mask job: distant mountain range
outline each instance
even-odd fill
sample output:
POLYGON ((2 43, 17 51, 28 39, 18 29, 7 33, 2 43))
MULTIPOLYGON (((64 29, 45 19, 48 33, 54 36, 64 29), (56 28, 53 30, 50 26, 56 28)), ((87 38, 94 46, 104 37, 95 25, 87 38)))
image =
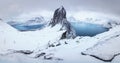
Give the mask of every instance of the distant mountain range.
POLYGON ((35 17, 31 19, 24 22, 12 21, 7 22, 8 24, 21 31, 29 31, 41 29, 44 25, 45 27, 45 23, 46 25, 47 23, 44 19, 43 17, 35 17))

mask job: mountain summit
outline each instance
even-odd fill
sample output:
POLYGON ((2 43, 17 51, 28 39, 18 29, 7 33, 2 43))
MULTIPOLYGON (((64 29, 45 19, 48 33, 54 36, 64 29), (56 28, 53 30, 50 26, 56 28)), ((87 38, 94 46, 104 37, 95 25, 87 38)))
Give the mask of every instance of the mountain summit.
POLYGON ((67 20, 66 15, 66 11, 64 7, 62 5, 61 7, 55 10, 53 17, 50 23, 48 24, 52 27, 53 27, 58 24, 62 25, 61 26, 60 30, 66 30, 66 32, 64 32, 61 38, 61 39, 68 38, 73 38, 77 35, 75 35, 75 31, 73 29, 71 25, 67 20))
POLYGON ((54 13, 53 18, 50 24, 53 26, 54 26, 59 23, 63 24, 62 23, 64 22, 62 21, 66 19, 66 11, 62 5, 60 8, 56 9, 54 13))

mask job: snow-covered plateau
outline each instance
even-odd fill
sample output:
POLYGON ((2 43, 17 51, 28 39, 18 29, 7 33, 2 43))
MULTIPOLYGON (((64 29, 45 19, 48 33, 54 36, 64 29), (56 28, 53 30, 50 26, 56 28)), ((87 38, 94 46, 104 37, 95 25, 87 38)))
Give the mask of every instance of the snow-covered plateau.
POLYGON ((109 20, 109 21, 104 20, 102 21, 103 20, 92 21, 94 22, 90 21, 89 23, 99 24, 104 25, 104 26, 109 28, 109 31, 104 32, 92 37, 88 36, 76 36, 75 34, 75 30, 74 30, 69 22, 66 17, 66 12, 63 6, 60 8, 56 9, 53 17, 49 23, 43 28, 40 30, 32 31, 28 31, 22 32, 17 30, 2 20, 0 20, 0 63, 107 63, 120 63, 120 26, 119 21, 113 21, 109 20))

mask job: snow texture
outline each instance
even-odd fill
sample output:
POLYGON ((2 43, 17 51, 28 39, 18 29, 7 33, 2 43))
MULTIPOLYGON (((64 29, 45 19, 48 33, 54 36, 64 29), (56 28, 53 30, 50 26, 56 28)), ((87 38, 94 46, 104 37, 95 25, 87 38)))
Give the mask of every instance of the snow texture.
MULTIPOLYGON (((4 21, 0 20, 0 63, 106 63, 104 62, 119 63, 120 61, 120 39, 120 26, 119 24, 115 24, 115 26, 112 26, 109 31, 99 34, 93 37, 85 36, 78 36, 73 39, 62 39, 60 38, 66 36, 69 38, 72 36, 72 38, 74 34, 72 35, 71 34, 76 32, 72 32, 72 28, 66 18, 66 12, 63 6, 62 8, 58 8, 55 12, 53 18, 49 24, 51 25, 46 27, 40 30, 35 31, 31 31, 23 32, 18 31, 6 23, 4 21)), ((104 22, 100 22, 100 24, 104 25, 104 22)), ((110 21, 111 23, 111 24, 115 23, 110 21)), ((107 21, 106 23, 108 23, 107 21)))

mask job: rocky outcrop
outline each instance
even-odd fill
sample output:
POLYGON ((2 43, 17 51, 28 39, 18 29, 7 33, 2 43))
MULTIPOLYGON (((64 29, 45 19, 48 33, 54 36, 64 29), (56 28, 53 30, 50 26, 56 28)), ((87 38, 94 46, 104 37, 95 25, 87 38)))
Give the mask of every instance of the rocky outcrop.
POLYGON ((73 29, 71 25, 67 20, 66 15, 66 11, 64 7, 62 5, 61 7, 55 10, 53 17, 50 23, 49 22, 49 26, 53 27, 58 24, 62 25, 61 26, 60 30, 66 30, 61 37, 61 39, 68 38, 75 38, 76 34, 75 36, 75 31, 73 29))

